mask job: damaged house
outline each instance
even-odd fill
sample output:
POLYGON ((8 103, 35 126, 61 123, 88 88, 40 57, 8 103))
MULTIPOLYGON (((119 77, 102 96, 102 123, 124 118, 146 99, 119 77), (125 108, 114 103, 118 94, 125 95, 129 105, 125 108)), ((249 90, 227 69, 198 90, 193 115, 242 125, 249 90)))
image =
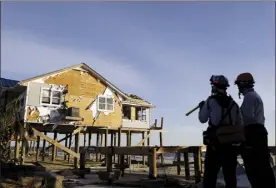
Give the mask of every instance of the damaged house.
MULTIPOLYGON (((119 134, 118 130, 127 133, 131 131, 134 133, 148 133, 149 130, 158 129, 151 126, 150 118, 151 110, 155 107, 151 103, 133 94, 126 94, 111 83, 87 65, 83 63, 77 65, 59 70, 21 81, 17 81, 1 78, 1 83, 0 88, 1 94, 0 103, 1 107, 7 109, 11 108, 12 104, 19 101, 20 108, 18 108, 19 119, 24 124, 29 124, 33 129, 36 135, 49 142, 53 139, 44 134, 50 132, 62 134, 71 134, 76 135, 79 133, 96 133, 98 137, 99 132, 104 130, 105 134, 119 134)), ((58 147, 68 153, 72 153, 63 146, 57 145, 53 148, 58 147)), ((76 150, 74 156, 78 158, 78 150, 76 150)), ((57 138, 55 134, 54 139, 57 138)))

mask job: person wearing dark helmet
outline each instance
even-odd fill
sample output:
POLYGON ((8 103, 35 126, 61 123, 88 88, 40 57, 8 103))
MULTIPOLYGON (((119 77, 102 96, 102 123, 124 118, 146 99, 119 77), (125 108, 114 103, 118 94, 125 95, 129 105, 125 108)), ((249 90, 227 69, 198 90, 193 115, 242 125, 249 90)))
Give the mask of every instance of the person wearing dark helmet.
MULTIPOLYGON (((200 102, 199 105, 200 108, 198 116, 200 122, 205 124, 208 120, 209 125, 206 131, 203 132, 203 141, 206 146, 206 150, 204 166, 203 188, 215 188, 217 181, 217 175, 221 167, 223 172, 226 185, 226 188, 236 188, 237 186, 236 176, 237 158, 237 146, 233 144, 239 144, 239 140, 235 143, 236 142, 223 143, 218 139, 217 134, 220 129, 224 127, 229 127, 226 125, 231 125, 231 129, 236 129, 234 127, 243 127, 243 124, 239 107, 235 101, 231 97, 227 95, 227 89, 229 85, 228 79, 222 75, 213 75, 210 79, 211 84, 212 88, 212 95, 205 101, 200 102)), ((235 138, 235 135, 230 137, 235 138)))
POLYGON ((240 97, 241 93, 244 96, 241 108, 242 117, 244 122, 244 129, 246 141, 241 147, 241 155, 243 159, 246 173, 252 188, 275 188, 275 180, 274 173, 271 167, 270 162, 270 155, 268 145, 268 138, 267 140, 268 133, 264 125, 265 124, 264 109, 263 102, 261 98, 258 94, 254 89, 255 82, 252 74, 248 73, 243 73, 238 75, 235 82, 238 88, 240 97))

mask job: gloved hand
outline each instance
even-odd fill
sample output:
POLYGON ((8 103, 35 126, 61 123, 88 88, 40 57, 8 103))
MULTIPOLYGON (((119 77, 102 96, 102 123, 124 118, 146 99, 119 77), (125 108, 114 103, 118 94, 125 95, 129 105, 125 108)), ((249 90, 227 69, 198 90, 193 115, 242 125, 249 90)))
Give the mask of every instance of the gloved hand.
POLYGON ((205 101, 201 101, 198 105, 200 109, 202 108, 205 103, 205 101))

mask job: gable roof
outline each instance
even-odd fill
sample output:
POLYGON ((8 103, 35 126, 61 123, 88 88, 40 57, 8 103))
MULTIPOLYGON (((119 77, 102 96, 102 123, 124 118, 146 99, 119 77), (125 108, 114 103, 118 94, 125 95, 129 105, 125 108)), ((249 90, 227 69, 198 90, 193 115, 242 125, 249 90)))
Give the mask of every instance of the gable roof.
POLYGON ((14 87, 19 81, 8 79, 4 78, 0 78, 0 85, 5 88, 7 88, 14 87))
POLYGON ((121 95, 126 98, 128 98, 128 96, 122 91, 98 73, 86 64, 85 63, 82 63, 75 65, 61 69, 44 74, 31 78, 20 81, 18 84, 23 85, 31 81, 38 79, 55 74, 69 70, 78 68, 82 68, 86 70, 90 73, 96 77, 111 88, 121 95))

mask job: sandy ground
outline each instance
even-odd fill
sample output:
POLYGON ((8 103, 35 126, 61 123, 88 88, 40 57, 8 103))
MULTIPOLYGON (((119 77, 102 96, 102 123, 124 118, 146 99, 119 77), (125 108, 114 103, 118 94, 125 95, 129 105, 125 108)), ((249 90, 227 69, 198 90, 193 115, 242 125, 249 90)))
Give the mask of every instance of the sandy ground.
MULTIPOLYGON (((72 173, 71 169, 73 169, 72 161, 69 163, 63 160, 63 157, 58 157, 56 162, 48 161, 47 158, 45 162, 39 162, 41 165, 54 172, 59 171, 65 171, 60 175, 64 175, 64 186, 72 188, 83 187, 87 188, 94 187, 102 188, 115 187, 121 188, 122 187, 133 187, 133 186, 137 187, 137 182, 140 182, 140 180, 147 177, 148 171, 148 167, 143 167, 142 163, 136 164, 131 165, 130 169, 125 169, 126 177, 122 178, 115 183, 121 184, 119 183, 125 184, 125 186, 110 186, 104 185, 102 181, 99 179, 97 174, 94 174, 98 171, 104 171, 107 169, 104 167, 100 167, 94 162, 90 160, 85 161, 87 162, 86 167, 91 169, 91 173, 86 175, 85 179, 81 179, 76 175, 72 173)), ((237 174, 238 188, 251 188, 249 183, 246 175, 243 168, 240 165, 237 169, 237 174)), ((177 176, 177 167, 168 167, 164 168, 158 168, 158 174, 162 176, 167 175, 168 177, 173 176, 177 176)), ((224 180, 221 171, 218 176, 218 187, 224 187, 224 180)), ((184 168, 182 165, 180 178, 185 182, 184 172, 184 168)), ((172 164, 175 158, 170 158, 165 160, 165 164, 172 164)), ((30 164, 35 161, 33 157, 28 157, 28 163, 30 164)), ((191 175, 193 175, 193 165, 190 165, 191 175)), ((201 187, 200 185, 197 187, 201 187)))

